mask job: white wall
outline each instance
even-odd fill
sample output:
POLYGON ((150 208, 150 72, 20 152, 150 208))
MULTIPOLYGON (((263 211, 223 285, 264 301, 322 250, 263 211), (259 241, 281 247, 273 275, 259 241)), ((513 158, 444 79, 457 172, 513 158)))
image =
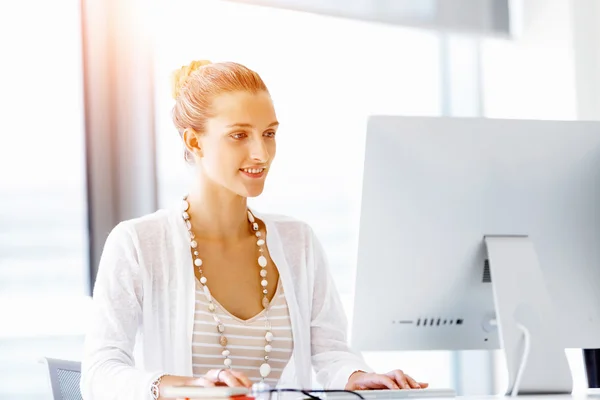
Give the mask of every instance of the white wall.
POLYGON ((522 2, 523 26, 522 33, 514 40, 485 40, 482 46, 484 113, 487 117, 535 119, 576 119, 576 107, 575 73, 571 11, 571 0, 527 0, 522 2))
POLYGON ((572 0, 572 19, 575 69, 575 75, 577 94, 577 113, 579 119, 590 120, 600 120, 600 2, 596 0, 572 0))

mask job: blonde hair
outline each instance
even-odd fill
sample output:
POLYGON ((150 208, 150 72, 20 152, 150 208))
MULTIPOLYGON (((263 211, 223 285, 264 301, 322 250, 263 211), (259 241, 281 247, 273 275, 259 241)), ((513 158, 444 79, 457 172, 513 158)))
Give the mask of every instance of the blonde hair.
MULTIPOLYGON (((172 77, 172 95, 176 102, 172 112, 172 119, 181 136, 186 128, 191 128, 200 133, 204 133, 206 120, 212 116, 211 111, 212 100, 220 94, 238 91, 247 91, 253 93, 264 91, 268 92, 266 85, 257 73, 240 64, 232 62, 212 63, 207 60, 197 60, 173 72, 172 77)), ((193 162, 193 157, 186 148, 184 156, 186 161, 193 162)))

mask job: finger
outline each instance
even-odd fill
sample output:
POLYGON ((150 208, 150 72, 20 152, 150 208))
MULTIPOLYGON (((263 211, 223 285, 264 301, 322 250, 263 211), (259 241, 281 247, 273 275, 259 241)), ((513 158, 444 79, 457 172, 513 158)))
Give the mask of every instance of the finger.
POLYGON ((420 382, 419 381, 419 386, 420 384, 421 388, 426 388, 430 385, 428 383, 420 382))
POLYGON ((204 376, 204 378, 213 382, 216 383, 219 381, 219 373, 223 371, 224 373, 224 370, 218 369, 211 369, 213 370, 209 370, 204 376))
POLYGON ((406 376, 401 370, 395 370, 394 372, 393 370, 393 375, 398 386, 403 389, 410 389, 411 387, 407 381, 406 376))
POLYGON ((245 386, 249 388, 252 387, 252 381, 243 373, 235 370, 231 370, 231 373, 245 386))
POLYGON ((386 375, 375 374, 371 375, 370 374, 364 378, 366 378, 364 385, 370 388, 378 388, 377 385, 379 385, 388 389, 400 389, 396 383, 393 379, 386 375))
POLYGON ((204 377, 200 377, 195 379, 191 382, 192 387, 193 386, 210 387, 214 387, 215 385, 215 383, 209 379, 208 379, 204 377))
POLYGON ((219 370, 211 369, 204 375, 204 377, 211 380, 211 381, 215 381, 216 379, 216 374, 218 374, 219 370))
POLYGON ((410 387, 411 388, 415 389, 419 389, 421 388, 420 384, 413 379, 413 378, 408 375, 405 374, 406 381, 407 381, 410 387))
POLYGON ((215 386, 231 386, 230 382, 231 378, 228 383, 225 379, 225 374, 229 371, 225 369, 212 369, 207 372, 204 376, 204 378, 212 382, 214 387, 215 386))
POLYGON ((245 387, 245 385, 229 370, 224 370, 220 373, 219 377, 221 382, 225 383, 227 386, 232 387, 245 387))

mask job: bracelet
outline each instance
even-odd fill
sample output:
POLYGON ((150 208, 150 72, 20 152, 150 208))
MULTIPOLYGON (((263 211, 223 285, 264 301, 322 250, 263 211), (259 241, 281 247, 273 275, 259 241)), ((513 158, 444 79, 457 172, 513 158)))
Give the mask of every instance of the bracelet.
POLYGON ((153 399, 156 400, 160 397, 160 393, 159 386, 161 382, 161 379, 167 374, 162 374, 164 375, 159 376, 156 380, 152 382, 150 389, 151 394, 153 399))

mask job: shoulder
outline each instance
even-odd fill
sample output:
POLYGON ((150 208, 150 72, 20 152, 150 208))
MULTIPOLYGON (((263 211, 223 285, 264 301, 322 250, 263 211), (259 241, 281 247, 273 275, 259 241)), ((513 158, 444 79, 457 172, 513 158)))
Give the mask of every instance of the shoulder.
POLYGON ((317 237, 311 225, 307 222, 292 216, 280 214, 266 213, 257 213, 256 216, 262 220, 267 225, 267 234, 276 234, 286 249, 290 246, 295 247, 300 247, 308 249, 314 247, 318 242, 317 237), (268 232, 273 229, 276 232, 268 232))
POLYGON ((162 242, 167 241, 174 236, 173 232, 176 226, 176 215, 172 209, 159 209, 157 211, 134 218, 124 220, 117 224, 110 233, 107 241, 118 241, 125 245, 133 246, 137 248, 144 247, 148 245, 153 246, 162 242))
POLYGON ((129 230, 134 234, 139 236, 148 235, 155 235, 160 234, 168 230, 172 229, 175 221, 175 215, 172 209, 160 209, 156 211, 139 217, 126 220, 120 223, 124 228, 129 230))
POLYGON ((276 229, 278 234, 283 237, 295 237, 304 236, 308 234, 312 234, 312 228, 307 222, 289 215, 269 213, 258 213, 257 215, 268 227, 276 229))

